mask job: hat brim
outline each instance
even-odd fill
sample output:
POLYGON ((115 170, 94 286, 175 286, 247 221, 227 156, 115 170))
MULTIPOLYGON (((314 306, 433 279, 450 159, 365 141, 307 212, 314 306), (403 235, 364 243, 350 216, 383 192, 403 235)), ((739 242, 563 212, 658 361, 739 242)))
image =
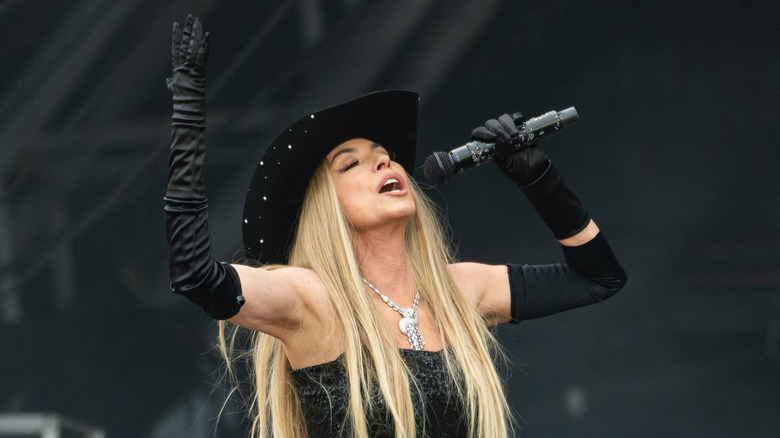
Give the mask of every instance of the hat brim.
POLYGON ((412 173, 415 161, 419 94, 415 92, 403 90, 387 90, 369 94, 348 102, 313 113, 296 121, 278 135, 265 152, 254 173, 247 192, 244 208, 243 239, 247 257, 265 264, 287 264, 303 199, 312 176, 322 161, 333 148, 346 141, 356 138, 364 138, 380 144, 395 154, 395 161, 402 165, 407 172, 412 173))

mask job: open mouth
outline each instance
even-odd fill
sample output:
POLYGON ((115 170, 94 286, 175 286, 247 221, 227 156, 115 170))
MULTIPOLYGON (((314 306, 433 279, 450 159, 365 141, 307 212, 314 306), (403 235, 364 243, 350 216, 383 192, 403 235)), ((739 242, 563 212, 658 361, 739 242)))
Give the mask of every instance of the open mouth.
POLYGON ((378 193, 401 192, 401 186, 398 180, 394 178, 389 178, 383 185, 380 189, 378 193))

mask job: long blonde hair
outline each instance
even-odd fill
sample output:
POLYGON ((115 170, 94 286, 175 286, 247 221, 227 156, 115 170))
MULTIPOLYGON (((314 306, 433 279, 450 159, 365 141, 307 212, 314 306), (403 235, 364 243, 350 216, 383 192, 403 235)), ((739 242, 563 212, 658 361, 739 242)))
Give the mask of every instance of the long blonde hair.
MULTIPOLYGON (((417 385, 400 356, 394 333, 365 289, 353 248, 351 228, 339 204, 327 165, 323 163, 314 174, 305 197, 289 265, 311 269, 319 275, 329 293, 337 327, 332 335, 341 337, 344 348, 344 361, 349 381, 349 403, 347 421, 354 437, 369 438, 365 415, 373 409, 373 401, 366 396, 374 385, 378 388, 393 419, 397 438, 415 436, 415 425, 413 392, 409 385, 417 385)), ((500 348, 480 313, 466 301, 451 275, 448 266, 454 259, 434 204, 409 177, 417 211, 406 230, 406 244, 421 298, 426 302, 445 345, 443 355, 468 419, 469 437, 508 437, 511 427, 509 409, 494 359, 501 355, 500 348)), ((252 371, 253 395, 250 399, 251 437, 306 437, 305 423, 290 372, 290 367, 278 339, 254 331, 248 355, 252 371)), ((223 321, 220 325, 219 345, 229 373, 235 375, 231 361, 241 356, 235 352, 236 329, 228 342, 223 321)))

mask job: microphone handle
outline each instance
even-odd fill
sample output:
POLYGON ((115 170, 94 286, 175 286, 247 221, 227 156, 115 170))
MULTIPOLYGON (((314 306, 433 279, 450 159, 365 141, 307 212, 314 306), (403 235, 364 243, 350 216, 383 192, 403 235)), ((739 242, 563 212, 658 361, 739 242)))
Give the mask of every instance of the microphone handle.
POLYGON ((522 125, 518 127, 520 134, 511 141, 513 147, 512 152, 516 151, 533 144, 547 137, 554 135, 564 128, 573 125, 579 121, 578 113, 574 107, 570 107, 561 111, 551 111, 536 117, 526 120, 522 125))
POLYGON ((449 154, 449 158, 454 168, 455 174, 460 173, 466 170, 480 165, 493 159, 495 147, 495 143, 486 143, 475 140, 453 150, 449 154))
MULTIPOLYGON (((578 114, 574 106, 560 111, 551 111, 536 117, 527 120, 518 126, 519 135, 510 141, 510 151, 515 152, 538 142, 557 133, 564 128, 570 126, 579 121, 578 114)), ((460 147, 453 150, 449 153, 456 174, 480 165, 493 159, 495 144, 476 141, 472 141, 460 147)))
MULTIPOLYGON (((472 141, 449 152, 434 152, 425 160, 424 171, 427 179, 434 184, 444 184, 457 174, 494 159, 495 144, 476 141, 472 141)), ((518 126, 519 134, 510 141, 510 151, 514 152, 555 134, 561 130, 579 121, 578 113, 574 107, 570 107, 559 112, 551 111, 539 116, 527 120, 518 126)))

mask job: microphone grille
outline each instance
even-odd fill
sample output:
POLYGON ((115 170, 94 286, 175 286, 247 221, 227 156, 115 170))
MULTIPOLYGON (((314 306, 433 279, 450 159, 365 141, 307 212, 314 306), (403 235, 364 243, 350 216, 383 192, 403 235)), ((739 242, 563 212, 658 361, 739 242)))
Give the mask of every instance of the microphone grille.
POLYGON ((424 173, 429 182, 436 184, 443 184, 449 181, 454 175, 454 167, 447 152, 435 152, 427 157, 424 163, 424 173))

